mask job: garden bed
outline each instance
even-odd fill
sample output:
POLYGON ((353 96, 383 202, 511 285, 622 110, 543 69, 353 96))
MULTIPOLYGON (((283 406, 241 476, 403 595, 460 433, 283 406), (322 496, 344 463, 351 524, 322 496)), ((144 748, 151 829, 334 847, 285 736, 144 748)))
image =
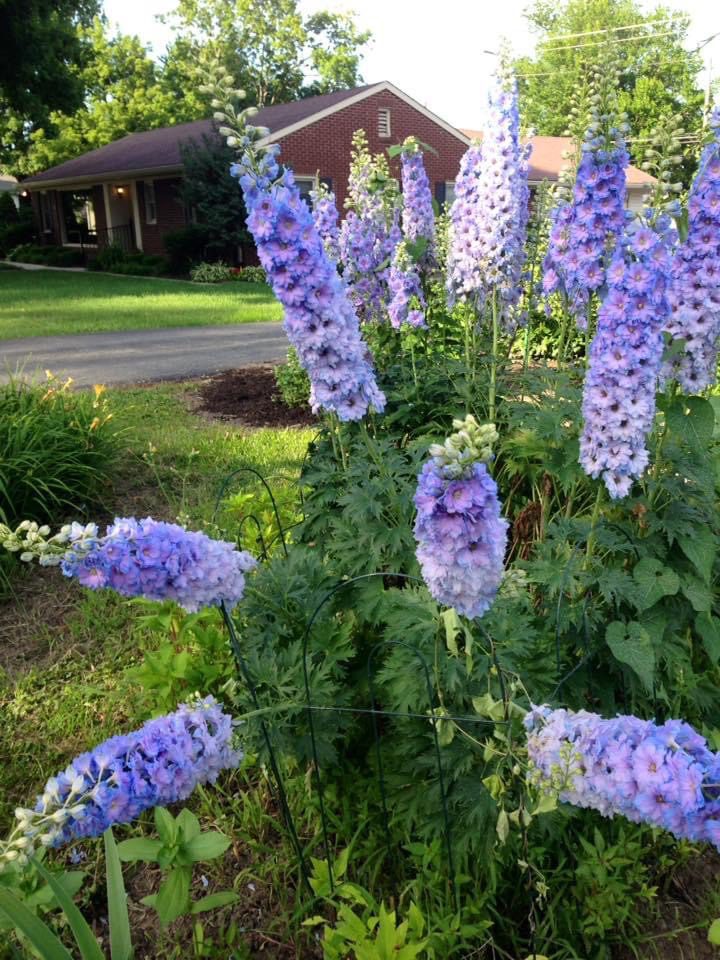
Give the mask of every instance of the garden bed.
POLYGON ((264 364, 250 366, 227 371, 200 382, 198 389, 197 411, 216 420, 252 427, 287 427, 310 426, 317 423, 317 419, 307 406, 297 407, 288 407, 278 399, 273 366, 264 364))

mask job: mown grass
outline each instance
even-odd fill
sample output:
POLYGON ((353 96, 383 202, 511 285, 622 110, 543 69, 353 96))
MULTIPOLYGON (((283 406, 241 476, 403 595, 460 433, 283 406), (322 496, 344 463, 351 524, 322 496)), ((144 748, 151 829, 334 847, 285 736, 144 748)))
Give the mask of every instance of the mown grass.
MULTIPOLYGON (((137 609, 132 603, 109 593, 71 589, 70 610, 57 617, 55 595, 67 602, 67 586, 57 571, 28 570, 18 587, 18 601, 6 603, 0 615, 0 638, 13 638, 13 652, 0 649, 0 716, 4 717, 0 746, 0 832, 7 828, 13 807, 30 800, 36 790, 74 756, 110 734, 137 726, 133 713, 133 691, 123 676, 125 669, 139 660, 150 639, 137 625, 137 609)), ((240 430, 208 422, 187 410, 189 385, 167 384, 151 388, 109 391, 109 404, 122 440, 123 454, 113 493, 106 506, 107 515, 153 515, 171 520, 182 513, 198 529, 211 517, 220 481, 232 470, 247 464, 264 474, 297 475, 313 431, 292 429, 240 430)), ((241 475, 232 489, 239 490, 250 481, 241 475)))
POLYGON ((189 282, 109 276, 95 273, 65 273, 46 270, 32 271, 5 269, 0 272, 0 340, 35 336, 192 326, 228 325, 253 322, 274 321, 281 319, 281 309, 267 285, 236 282, 217 286, 196 285, 189 282))

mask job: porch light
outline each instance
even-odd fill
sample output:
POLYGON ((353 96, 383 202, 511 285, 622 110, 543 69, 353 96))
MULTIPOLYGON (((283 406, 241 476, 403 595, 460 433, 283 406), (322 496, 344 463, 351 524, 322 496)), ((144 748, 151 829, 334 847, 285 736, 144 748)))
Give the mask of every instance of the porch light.
POLYGON ((120 186, 116 188, 116 192, 118 196, 123 196, 125 192, 125 188, 122 186, 120 186))

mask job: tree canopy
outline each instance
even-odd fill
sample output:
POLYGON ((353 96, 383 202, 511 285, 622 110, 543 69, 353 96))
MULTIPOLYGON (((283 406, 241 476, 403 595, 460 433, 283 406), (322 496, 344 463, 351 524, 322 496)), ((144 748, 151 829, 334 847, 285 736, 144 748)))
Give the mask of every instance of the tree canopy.
POLYGON ((552 0, 536 0, 525 14, 538 37, 535 55, 516 60, 524 122, 541 135, 561 135, 565 133, 573 97, 586 81, 590 69, 609 56, 617 58, 621 67, 618 102, 619 110, 627 113, 631 131, 631 152, 636 162, 642 155, 645 141, 660 119, 671 116, 680 117, 686 130, 696 129, 701 122, 704 94, 697 83, 702 61, 698 52, 689 50, 687 39, 689 20, 688 15, 660 6, 647 13, 636 0, 567 0, 559 4, 552 0))

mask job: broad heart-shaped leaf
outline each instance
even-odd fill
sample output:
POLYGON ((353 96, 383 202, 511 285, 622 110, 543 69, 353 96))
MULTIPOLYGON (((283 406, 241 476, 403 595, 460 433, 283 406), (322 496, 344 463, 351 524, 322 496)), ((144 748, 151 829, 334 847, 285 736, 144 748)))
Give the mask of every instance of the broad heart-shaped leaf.
POLYGON ((117 849, 120 860, 124 862, 132 862, 140 860, 148 862, 152 862, 156 860, 159 852, 163 847, 162 841, 156 839, 142 838, 133 838, 121 842, 117 845, 117 849))
POLYGON ((155 899, 154 906, 162 924, 168 924, 186 912, 189 907, 189 893, 191 878, 191 869, 184 867, 171 869, 162 884, 155 899))
POLYGON ((208 895, 193 903, 190 912, 194 915, 210 910, 219 908, 235 902, 239 899, 239 895, 232 891, 223 891, 208 895))
POLYGON ((677 540, 683 552, 706 582, 710 582, 717 547, 715 535, 710 527, 696 524, 691 533, 678 536, 677 540))
POLYGON ((683 576, 681 588, 684 595, 690 602, 694 611, 699 613, 712 611, 713 593, 710 587, 698 577, 685 573, 683 576))
POLYGON ((205 861, 214 859, 222 855, 230 845, 231 841, 228 837, 221 833, 217 832, 207 832, 193 838, 182 846, 184 851, 192 862, 205 861))
POLYGON ((716 666, 720 660, 720 620, 712 616, 708 611, 698 614, 695 620, 695 629, 702 639, 704 647, 713 665, 716 666))
POLYGON ((680 438, 686 440, 694 449, 705 450, 713 437, 715 418, 713 406, 708 400, 700 397, 682 397, 675 400, 666 412, 666 418, 669 429, 680 438))
POLYGON ((638 562, 633 571, 633 577, 636 583, 635 604, 638 610, 642 611, 651 607, 662 597, 676 594, 680 585, 679 577, 675 571, 653 558, 644 558, 638 562))
POLYGON ((640 679, 647 690, 652 688, 655 666, 655 655, 650 636, 640 623, 633 621, 626 624, 620 621, 615 621, 608 625, 606 633, 606 640, 616 660, 630 667, 640 679))
POLYGON ((48 926, 33 913, 16 897, 8 889, 0 888, 0 915, 5 915, 17 929, 27 938, 43 960, 73 960, 72 956, 48 926))

